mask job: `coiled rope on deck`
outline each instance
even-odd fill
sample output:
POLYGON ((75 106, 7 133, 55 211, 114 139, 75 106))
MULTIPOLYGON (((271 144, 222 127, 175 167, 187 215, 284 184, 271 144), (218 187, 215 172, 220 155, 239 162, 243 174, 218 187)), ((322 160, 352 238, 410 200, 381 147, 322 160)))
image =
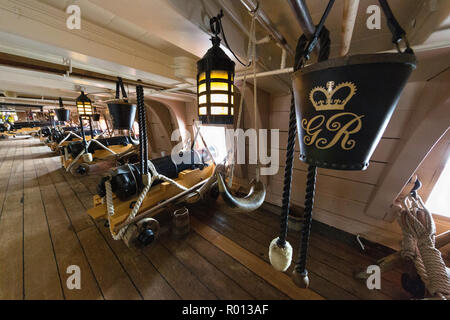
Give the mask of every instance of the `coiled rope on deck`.
POLYGON ((435 237, 436 229, 434 221, 431 214, 426 208, 420 196, 416 194, 415 198, 409 194, 403 201, 404 208, 401 211, 398 221, 402 229, 403 234, 402 249, 402 257, 409 258, 414 262, 417 272, 430 294, 437 296, 444 299, 446 295, 450 295, 450 280, 440 251, 435 248, 435 237))

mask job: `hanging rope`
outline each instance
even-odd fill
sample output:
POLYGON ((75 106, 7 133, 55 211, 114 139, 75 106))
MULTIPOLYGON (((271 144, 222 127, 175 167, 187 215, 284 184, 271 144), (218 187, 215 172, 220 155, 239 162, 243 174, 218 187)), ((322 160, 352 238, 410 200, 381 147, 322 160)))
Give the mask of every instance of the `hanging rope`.
POLYGON ((398 221, 402 229, 403 234, 402 249, 402 257, 411 259, 414 263, 418 274, 428 290, 431 294, 442 298, 446 295, 450 295, 450 280, 440 251, 435 248, 435 232, 436 234, 435 224, 431 214, 426 208, 420 196, 415 196, 407 195, 403 201, 404 207, 399 216, 398 221))
POLYGON ((98 144, 101 147, 114 155, 117 155, 117 153, 105 146, 97 140, 94 139, 87 142, 85 149, 82 150, 77 156, 70 164, 66 169, 66 172, 69 172, 70 170, 78 161, 83 155, 88 154, 86 151, 93 142, 98 144))
MULTIPOLYGON (((292 245, 286 240, 288 232, 288 219, 289 215, 293 165, 297 128, 295 108, 295 102, 293 93, 291 90, 291 105, 289 121, 288 141, 286 151, 286 157, 280 223, 280 232, 278 238, 273 239, 269 247, 269 258, 272 265, 277 271, 285 271, 289 268, 292 258, 292 245)), ((309 166, 308 171, 307 186, 307 190, 305 198, 305 206, 303 223, 302 228, 302 241, 300 247, 299 259, 295 268, 294 281, 300 277, 303 281, 303 285, 308 281, 306 269, 306 255, 308 244, 311 224, 315 182, 316 176, 316 166, 309 166)), ((330 43, 329 32, 324 26, 324 22, 331 8, 333 1, 330 2, 315 33, 316 40, 312 39, 309 42, 304 34, 299 38, 296 49, 295 60, 295 71, 302 67, 317 42, 321 43, 318 61, 323 61, 328 59, 330 51, 330 43)))
POLYGON ((74 136, 80 139, 82 139, 82 137, 78 135, 73 132, 69 132, 63 140, 59 142, 57 146, 59 147, 60 146, 71 136, 73 135, 74 136))
MULTIPOLYGON (((241 126, 242 114, 243 110, 245 93, 247 76, 248 68, 245 68, 243 76, 242 85, 240 91, 241 92, 239 108, 237 124, 236 125, 236 129, 239 129, 241 126)), ((247 51, 247 55, 246 57, 249 61, 253 51, 253 44, 255 41, 256 17, 255 13, 253 13, 252 18, 250 29, 250 36, 247 51)), ((232 154, 233 160, 230 167, 230 177, 228 181, 228 187, 231 188, 234 175, 235 162, 234 158, 237 152, 237 145, 234 137, 233 136, 234 141, 233 146, 233 150, 232 154)), ((256 63, 254 63, 255 68, 256 63)))
POLYGON ((293 93, 291 91, 291 103, 290 116, 288 136, 288 141, 286 154, 286 158, 284 180, 282 200, 282 208, 280 226, 280 234, 276 244, 280 247, 284 247, 286 244, 289 209, 290 209, 290 200, 291 188, 293 165, 295 144, 297 131, 296 125, 295 104, 293 93))
MULTIPOLYGON (((254 114, 254 128, 256 132, 257 140, 258 138, 258 114, 257 91, 257 79, 256 74, 257 70, 256 65, 256 29, 254 26, 252 36, 252 51, 253 73, 253 94, 254 102, 253 100, 254 114)), ((256 164, 255 168, 256 180, 258 183, 260 179, 259 160, 258 157, 256 157, 256 164)), ((256 11, 252 13, 253 15, 253 19, 255 19, 256 15, 256 11)), ((257 10, 259 3, 256 9, 257 10)))

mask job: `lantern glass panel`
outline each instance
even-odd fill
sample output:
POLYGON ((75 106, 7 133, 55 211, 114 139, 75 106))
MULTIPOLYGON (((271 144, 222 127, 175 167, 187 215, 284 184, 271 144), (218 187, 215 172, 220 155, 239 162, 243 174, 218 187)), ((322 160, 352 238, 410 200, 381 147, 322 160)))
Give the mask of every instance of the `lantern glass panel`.
POLYGON ((202 83, 204 84, 200 84, 198 88, 198 93, 201 93, 206 91, 206 83, 202 83))
POLYGON ((207 115, 207 108, 205 107, 200 107, 199 110, 199 115, 207 115))
POLYGON ((215 90, 228 91, 228 83, 222 82, 211 82, 211 90, 215 90))
POLYGON ((78 113, 81 115, 92 115, 92 108, 90 103, 82 102, 78 102, 77 105, 78 113))
POLYGON ((202 72, 199 76, 198 80, 199 82, 203 80, 205 80, 206 76, 205 72, 202 72))
POLYGON ((211 115, 228 115, 228 107, 212 106, 211 109, 211 115))
POLYGON ((206 95, 203 95, 199 97, 199 104, 205 104, 207 102, 206 99, 206 95))
POLYGON ((211 103, 227 103, 229 102, 228 95, 226 94, 211 94, 211 103))
POLYGON ((213 79, 224 79, 228 80, 228 72, 226 71, 217 70, 213 70, 212 72, 211 70, 210 78, 213 79))

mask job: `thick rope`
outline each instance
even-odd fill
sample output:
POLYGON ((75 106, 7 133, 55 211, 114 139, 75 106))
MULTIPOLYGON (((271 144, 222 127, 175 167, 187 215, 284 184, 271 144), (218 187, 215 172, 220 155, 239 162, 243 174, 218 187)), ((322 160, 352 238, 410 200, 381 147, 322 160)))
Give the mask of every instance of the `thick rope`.
MULTIPOLYGON (((253 74, 253 94, 254 122, 254 128, 256 132, 257 138, 258 136, 258 114, 257 91, 257 79, 256 75, 257 71, 256 62, 256 28, 253 28, 252 39, 252 52, 253 74)), ((259 182, 260 179, 259 160, 257 156, 255 170, 256 177, 256 181, 259 182)), ((253 15, 254 18, 256 14, 256 11, 253 15)))
MULTIPOLYGON (((240 92, 241 93, 240 100, 238 116, 236 127, 238 130, 241 126, 242 114, 242 109, 243 111, 245 93, 248 69, 245 68, 241 87, 240 92)), ((255 26, 256 16, 253 14, 252 18, 250 30, 250 36, 248 44, 247 53, 247 60, 249 60, 252 53, 252 44, 255 38, 254 34, 256 29, 255 26)), ((237 152, 237 148, 236 141, 232 140, 234 141, 233 146, 233 151, 232 155, 233 159, 230 170, 230 176, 228 182, 228 187, 231 188, 234 175, 234 169, 235 167, 234 158, 237 152)), ((255 65, 254 61, 251 62, 255 65)))
POLYGON ((436 231, 434 221, 431 214, 426 208, 420 196, 416 194, 417 200, 409 195, 403 201, 404 207, 398 220, 403 232, 402 251, 402 256, 410 258, 414 262, 418 274, 428 290, 432 295, 436 295, 440 297, 450 294, 450 280, 447 273, 445 264, 442 258, 441 252, 435 248, 434 240, 436 231))
POLYGON ((103 148, 108 151, 114 155, 118 155, 115 152, 108 148, 98 141, 94 139, 92 139, 87 143, 86 148, 81 151, 77 156, 70 164, 66 169, 66 172, 69 172, 72 167, 76 164, 83 154, 85 154, 85 150, 87 150, 92 142, 94 142, 101 146, 103 148))
MULTIPOLYGON (((163 175, 158 173, 155 167, 151 161, 148 161, 148 166, 151 173, 151 178, 140 194, 131 212, 127 218, 125 222, 126 223, 134 219, 138 212, 147 194, 154 182, 158 180, 162 180, 168 182, 172 184, 178 188, 184 191, 188 190, 188 189, 175 181, 163 175)), ((110 182, 110 179, 105 181, 106 197, 106 204, 108 216, 108 221, 111 226, 110 217, 114 215, 114 205, 112 197, 112 190, 110 182)), ((111 234, 114 240, 121 240, 128 228, 128 226, 125 226, 116 233, 111 230, 111 234)))
POLYGON ((72 135, 73 135, 78 138, 81 139, 83 138, 78 135, 72 132, 69 132, 63 140, 58 143, 58 147, 62 145, 62 143, 63 143, 72 135))
POLYGON ((280 234, 277 243, 278 247, 285 247, 286 241, 288 230, 288 220, 290 205, 291 186, 295 145, 297 131, 296 122, 295 106, 294 101, 294 96, 292 92, 288 136, 288 141, 286 153, 286 157, 284 179, 283 191, 282 198, 282 206, 280 224, 280 234))
POLYGON ((295 271, 299 274, 306 274, 306 264, 308 247, 310 231, 312 219, 312 211, 314 202, 315 186, 316 181, 317 167, 313 165, 309 165, 308 168, 306 190, 304 208, 303 223, 301 233, 301 238, 299 256, 295 267, 295 271))

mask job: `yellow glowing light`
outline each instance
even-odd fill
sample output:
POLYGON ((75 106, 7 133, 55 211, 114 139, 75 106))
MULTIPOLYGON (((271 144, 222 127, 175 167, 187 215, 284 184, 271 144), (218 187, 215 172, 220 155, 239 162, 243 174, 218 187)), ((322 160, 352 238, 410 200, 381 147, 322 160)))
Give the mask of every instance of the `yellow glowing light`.
POLYGON ((205 80, 206 76, 205 72, 204 72, 200 74, 198 80, 199 82, 203 80, 205 80))
POLYGON ((211 90, 217 90, 224 91, 228 91, 228 83, 222 82, 211 82, 211 90))
POLYGON ((234 115, 234 108, 232 106, 231 111, 231 115, 234 115))
POLYGON ((79 114, 82 115, 92 115, 92 108, 90 104, 82 103, 77 103, 77 109, 79 114))
POLYGON ((207 115, 207 107, 200 107, 199 110, 199 115, 207 115))
POLYGON ((204 84, 200 84, 198 88, 198 93, 201 93, 206 91, 206 83, 202 83, 204 84))
POLYGON ((211 109, 211 115, 228 115, 228 107, 222 107, 212 106, 211 109))
POLYGON ((216 71, 211 71, 210 78, 213 79, 228 79, 228 73, 227 71, 223 71, 215 70, 216 71))

